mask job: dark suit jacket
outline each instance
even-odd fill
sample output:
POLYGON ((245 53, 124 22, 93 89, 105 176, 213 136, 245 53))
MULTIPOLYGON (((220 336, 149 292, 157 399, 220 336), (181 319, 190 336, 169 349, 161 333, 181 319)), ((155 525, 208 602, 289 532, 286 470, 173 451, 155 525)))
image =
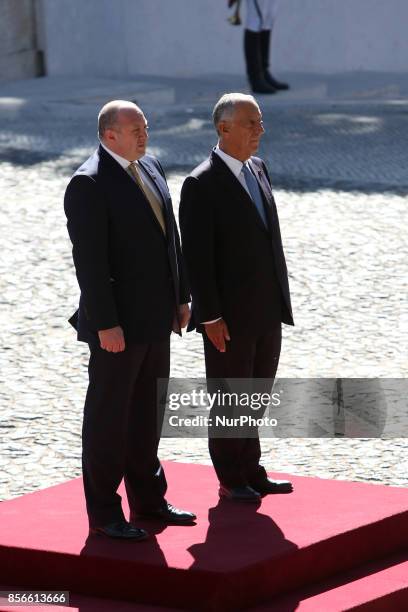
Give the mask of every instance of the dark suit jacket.
POLYGON ((261 159, 252 157, 249 163, 260 185, 268 221, 268 229, 264 224, 251 198, 221 158, 213 151, 210 158, 197 167, 185 181, 181 192, 180 221, 183 249, 193 300, 193 316, 190 327, 200 329, 199 323, 223 317, 231 333, 257 335, 267 332, 279 321, 293 325, 287 270, 283 250, 276 207, 272 193, 270 181, 265 165, 261 159))
POLYGON ((146 155, 138 161, 151 177, 162 196, 167 233, 166 237, 141 189, 119 164, 101 146, 74 174, 66 190, 64 204, 68 230, 73 246, 73 257, 81 293, 79 309, 70 321, 78 330, 78 339, 89 342, 96 338, 96 331, 120 325, 124 328, 125 339, 138 342, 148 342, 164 340, 171 332, 173 318, 178 304, 189 302, 189 297, 181 257, 179 239, 170 196, 162 166, 153 156, 146 155))

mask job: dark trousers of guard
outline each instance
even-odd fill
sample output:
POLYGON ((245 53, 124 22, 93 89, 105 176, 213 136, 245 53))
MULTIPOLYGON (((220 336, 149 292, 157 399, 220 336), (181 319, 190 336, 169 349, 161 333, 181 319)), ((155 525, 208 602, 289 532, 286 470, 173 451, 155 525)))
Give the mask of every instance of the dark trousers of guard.
POLYGON ((82 460, 84 488, 90 527, 104 525, 124 519, 120 496, 117 492, 120 482, 124 479, 130 510, 136 513, 165 507, 164 497, 167 487, 165 475, 157 454, 163 415, 162 405, 158 401, 157 378, 169 379, 169 340, 162 342, 147 344, 127 344, 125 351, 118 353, 107 352, 96 345, 90 345, 89 384, 85 403, 82 438, 83 450, 82 460))
MULTIPOLYGON (((270 393, 278 366, 281 347, 281 326, 280 321, 270 332, 254 338, 234 335, 227 344, 226 353, 219 352, 203 333, 208 393, 232 392, 237 389, 251 392, 270 393), (239 384, 239 380, 234 383, 234 379, 248 379, 248 383, 239 384)), ((227 487, 234 487, 249 485, 256 489, 256 484, 264 481, 267 475, 265 469, 260 465, 261 451, 257 427, 252 427, 249 435, 247 430, 228 427, 223 432, 214 427, 216 416, 231 416, 243 414, 243 409, 221 405, 216 402, 210 412, 210 418, 213 425, 209 430, 209 452, 220 483, 227 487)), ((257 419, 262 417, 265 409, 253 410, 247 408, 246 413, 257 419)))

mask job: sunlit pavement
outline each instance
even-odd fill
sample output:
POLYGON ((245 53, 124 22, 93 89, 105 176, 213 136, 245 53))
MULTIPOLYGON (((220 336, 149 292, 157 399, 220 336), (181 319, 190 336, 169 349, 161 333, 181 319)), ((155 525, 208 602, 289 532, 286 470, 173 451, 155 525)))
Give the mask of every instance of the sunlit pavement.
MULTIPOLYGON (((264 104, 265 133, 260 154, 267 162, 274 185, 290 278, 296 327, 285 329, 279 373, 280 377, 407 377, 408 319, 407 309, 408 271, 406 141, 408 117, 404 100, 287 100, 282 97, 275 103, 269 99, 264 104)), ((63 193, 71 172, 91 153, 96 143, 94 113, 41 111, 42 102, 7 112, 3 86, 0 90, 0 176, 2 244, 0 292, 1 318, 0 498, 7 498, 79 475, 81 416, 87 378, 87 348, 77 342, 67 320, 76 306, 78 292, 62 206, 63 193)), ((406 440, 314 439, 263 439, 265 466, 278 471, 407 485, 406 440)), ((184 102, 143 104, 151 129, 150 151, 160 157, 168 174, 175 212, 183 179, 192 167, 205 158, 216 141, 210 117, 213 100, 210 95, 184 102)), ((194 333, 173 340, 172 375, 182 377, 204 376, 204 367, 200 336, 194 333)), ((165 440, 161 444, 161 457, 181 460, 209 462, 205 439, 165 440)))

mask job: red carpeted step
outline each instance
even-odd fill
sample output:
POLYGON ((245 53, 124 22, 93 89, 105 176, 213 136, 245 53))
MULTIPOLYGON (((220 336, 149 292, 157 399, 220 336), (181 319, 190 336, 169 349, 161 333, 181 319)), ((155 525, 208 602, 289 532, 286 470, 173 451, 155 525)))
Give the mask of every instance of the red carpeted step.
POLYGON ((95 536, 89 538, 81 483, 78 479, 1 504, 0 539, 0 562, 3 582, 53 588, 96 596, 197 610, 199 605, 204 609, 234 610, 268 600, 273 596, 295 589, 401 550, 408 545, 408 489, 302 477, 291 477, 295 489, 293 494, 266 496, 260 507, 218 501, 216 478, 212 467, 192 464, 165 463, 169 486, 168 499, 176 505, 197 512, 197 525, 188 527, 168 527, 140 522, 152 534, 150 539, 142 543, 122 542, 95 536))
POLYGON ((356 612, 395 612, 408 610, 408 553, 402 553, 373 563, 367 564, 356 569, 342 574, 320 583, 303 589, 296 590, 284 596, 279 596, 265 604, 251 608, 251 612, 283 612, 293 610, 300 612, 344 612, 352 610, 356 612))

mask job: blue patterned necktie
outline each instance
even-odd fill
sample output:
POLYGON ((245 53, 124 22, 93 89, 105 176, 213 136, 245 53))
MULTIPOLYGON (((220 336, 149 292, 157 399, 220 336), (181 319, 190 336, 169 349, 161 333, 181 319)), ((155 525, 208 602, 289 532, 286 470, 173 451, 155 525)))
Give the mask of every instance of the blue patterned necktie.
POLYGON ((244 176, 250 195, 265 226, 268 227, 267 220, 262 197, 259 185, 257 180, 251 171, 246 163, 242 166, 242 172, 244 176))

